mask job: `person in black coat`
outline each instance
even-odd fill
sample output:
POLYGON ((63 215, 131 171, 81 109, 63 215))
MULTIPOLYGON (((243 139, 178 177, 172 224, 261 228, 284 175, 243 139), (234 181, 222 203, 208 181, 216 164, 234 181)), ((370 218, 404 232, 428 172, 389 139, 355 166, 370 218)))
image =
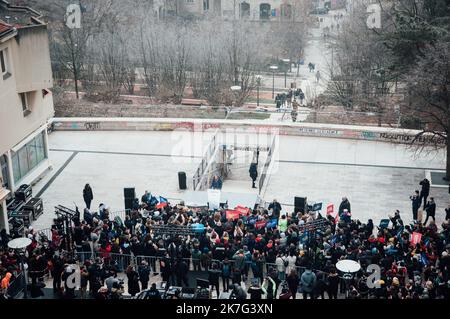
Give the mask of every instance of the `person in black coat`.
POLYGON ((128 292, 131 296, 135 296, 140 291, 139 282, 139 276, 137 272, 135 271, 134 267, 130 265, 127 270, 126 273, 128 280, 128 292))
POLYGON ((51 274, 53 278, 53 292, 57 294, 58 293, 60 293, 61 289, 61 282, 62 276, 64 269, 64 264, 63 262, 58 255, 55 255, 52 261, 53 265, 53 270, 52 268, 51 274))
POLYGON ((296 299, 296 295, 298 288, 300 279, 295 269, 291 269, 291 271, 286 280, 293 299, 296 299))
POLYGON ((209 283, 211 287, 211 293, 214 288, 215 288, 217 293, 217 298, 218 298, 220 294, 219 285, 219 280, 221 272, 218 268, 217 264, 215 262, 212 266, 212 270, 211 268, 208 272, 208 277, 209 283))
POLYGON ((430 183, 428 179, 426 178, 425 178, 418 184, 422 186, 420 194, 420 199, 422 200, 423 198, 423 206, 425 210, 427 203, 427 199, 429 195, 430 191, 430 183))
POLYGON ((419 191, 417 190, 416 190, 414 195, 409 197, 412 202, 412 204, 413 220, 416 221, 417 221, 418 217, 418 211, 421 205, 421 199, 419 195, 419 191))
POLYGON ((340 278, 336 272, 336 269, 333 267, 328 275, 327 280, 327 292, 330 300, 331 299, 337 299, 339 287, 340 278))
POLYGON ((432 217, 434 222, 435 222, 435 219, 436 205, 433 197, 430 197, 430 199, 427 203, 425 207, 426 213, 426 218, 424 224, 425 225, 426 225, 429 217, 432 217))
POLYGON ((278 218, 282 209, 281 205, 275 198, 272 203, 268 206, 268 209, 273 211, 273 216, 277 218, 278 218))
POLYGON ((150 269, 147 262, 144 260, 140 266, 138 268, 139 279, 141 283, 142 289, 143 290, 147 289, 148 287, 148 283, 150 279, 150 269))
POLYGON ((343 196, 342 201, 340 204, 338 212, 339 212, 339 216, 341 216, 346 208, 350 214, 351 212, 351 206, 349 201, 345 196, 344 198, 343 196))
POLYGON ((183 283, 185 286, 189 286, 188 275, 189 267, 185 259, 178 259, 176 266, 176 272, 177 282, 178 286, 182 286, 183 283))
POLYGON ((450 203, 447 208, 445 210, 446 214, 445 218, 446 222, 448 220, 450 220, 450 203))
POLYGON ((257 169, 257 164, 255 163, 251 163, 249 171, 250 176, 252 180, 252 188, 256 188, 255 182, 257 178, 258 174, 257 169))
POLYGON ((89 184, 86 184, 83 190, 83 198, 87 208, 90 209, 91 203, 93 199, 93 193, 91 188, 89 184))

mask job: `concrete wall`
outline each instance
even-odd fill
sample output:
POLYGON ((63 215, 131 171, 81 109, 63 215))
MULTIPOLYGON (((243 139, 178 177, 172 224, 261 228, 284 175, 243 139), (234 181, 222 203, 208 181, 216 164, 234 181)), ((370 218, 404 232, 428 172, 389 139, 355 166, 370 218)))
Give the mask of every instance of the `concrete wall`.
POLYGON ((45 26, 29 27, 19 31, 19 36, 0 44, 0 49, 8 48, 9 61, 9 65, 12 75, 6 79, 0 78, 0 156, 6 152, 44 124, 49 119, 53 116, 54 112, 53 107, 53 99, 51 93, 44 96, 42 90, 52 88, 52 79, 47 32, 45 26), (31 113, 25 116, 23 111, 19 92, 29 92, 29 102, 31 113))
MULTIPOLYGON (((376 127, 325 124, 303 123, 294 123, 266 124, 260 121, 244 120, 219 120, 187 119, 162 119, 118 118, 54 118, 52 124, 53 130, 86 131, 84 130, 127 131, 171 131, 175 130, 198 131, 213 131, 217 129, 234 130, 244 133, 254 133, 271 132, 274 134, 300 136, 309 136, 376 141, 409 144, 419 131, 411 130, 376 127)), ((429 143, 430 136, 425 136, 418 142, 425 143, 429 143)), ((438 141, 440 144, 444 145, 445 141, 443 139, 438 141)))

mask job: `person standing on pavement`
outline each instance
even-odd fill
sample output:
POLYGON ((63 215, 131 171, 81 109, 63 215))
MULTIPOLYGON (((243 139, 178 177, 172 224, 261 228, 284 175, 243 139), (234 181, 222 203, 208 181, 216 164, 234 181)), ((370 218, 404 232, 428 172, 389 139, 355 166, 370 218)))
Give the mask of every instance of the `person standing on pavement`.
POLYGON ((215 287, 217 294, 217 300, 219 297, 220 293, 219 284, 219 280, 221 272, 220 271, 216 263, 213 263, 212 266, 212 270, 211 268, 208 272, 208 279, 211 291, 211 293, 214 289, 215 287))
POLYGON ((143 260, 141 264, 138 268, 139 279, 142 287, 141 290, 144 290, 148 288, 148 283, 150 279, 150 269, 148 265, 147 261, 143 260))
POLYGON ((139 276, 134 267, 135 266, 130 265, 127 270, 126 273, 128 280, 128 292, 131 296, 135 296, 140 291, 139 284, 139 276))
POLYGON ((299 283, 299 277, 296 270, 295 268, 291 269, 290 273, 287 277, 287 279, 286 279, 289 290, 291 293, 293 299, 296 299, 296 294, 298 289, 299 283))
POLYGON ((271 209, 273 213, 273 217, 278 218, 281 212, 282 208, 280 203, 275 199, 274 199, 272 203, 268 206, 268 210, 270 211, 271 209))
POLYGON ((305 96, 304 92, 300 89, 299 93, 300 105, 303 105, 303 103, 305 96))
POLYGON ((316 283, 316 276, 313 271, 312 273, 311 267, 308 267, 302 275, 301 274, 300 283, 303 295, 303 299, 307 299, 308 295, 309 295, 311 299, 315 298, 314 294, 316 283))
POLYGON ((447 208, 445 210, 446 214, 445 219, 446 221, 450 220, 450 203, 447 208))
POLYGON ((427 199, 429 195, 430 191, 430 183, 428 179, 426 178, 419 183, 420 184, 422 188, 421 187, 420 197, 421 201, 423 198, 423 207, 425 210, 427 203, 427 199))
POLYGON ((83 190, 83 198, 86 205, 86 208, 90 209, 91 203, 93 199, 93 193, 91 188, 89 184, 86 184, 83 190))
POLYGON ((429 217, 433 218, 434 223, 435 221, 435 219, 436 205, 433 197, 430 197, 430 199, 427 203, 425 207, 426 214, 426 218, 424 224, 425 225, 426 225, 429 217))
POLYGON ((347 197, 343 197, 342 200, 342 201, 339 206, 339 210, 338 211, 340 217, 344 212, 345 208, 350 214, 351 212, 351 205, 347 197))
POLYGON ((252 162, 249 169, 249 173, 252 180, 252 188, 256 188, 256 187, 255 183, 258 175, 257 169, 257 165, 254 161, 253 164, 252 162))
POLYGON ((278 278, 280 282, 284 281, 286 277, 286 269, 289 263, 289 262, 283 254, 282 252, 279 252, 275 262, 277 268, 278 278))
POLYGON ((231 271, 232 269, 228 257, 225 257, 225 258, 222 264, 222 273, 221 273, 223 285, 223 290, 226 292, 228 292, 229 288, 229 282, 231 275, 231 271))
POLYGON ((421 200, 418 189, 416 190, 414 195, 409 197, 412 203, 412 209, 413 217, 413 221, 417 221, 418 217, 418 211, 421 205, 421 200))

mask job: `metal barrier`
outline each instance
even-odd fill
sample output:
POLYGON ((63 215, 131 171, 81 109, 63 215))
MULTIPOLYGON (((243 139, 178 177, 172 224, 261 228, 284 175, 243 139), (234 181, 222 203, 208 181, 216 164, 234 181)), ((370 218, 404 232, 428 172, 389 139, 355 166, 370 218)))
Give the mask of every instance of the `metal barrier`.
POLYGON ((125 221, 126 215, 130 213, 131 211, 130 209, 126 209, 124 210, 112 212, 109 213, 109 219, 113 222, 116 217, 120 217, 122 221, 125 221))
POLYGON ((273 136, 271 145, 268 152, 265 164, 264 165, 263 170, 259 179, 259 195, 261 195, 262 190, 264 186, 264 183, 266 179, 268 172, 269 167, 272 161, 274 150, 276 142, 276 136, 273 136))
POLYGON ((43 237, 47 238, 49 240, 53 239, 52 238, 52 229, 50 228, 45 228, 36 231, 38 235, 38 240, 39 240, 43 237))
MULTIPOLYGON (((114 265, 119 272, 126 272, 127 267, 131 265, 137 267, 144 261, 149 265, 152 273, 157 274, 161 274, 160 263, 163 257, 153 256, 145 256, 141 255, 137 256, 126 254, 103 253, 97 252, 77 252, 78 260, 81 264, 86 260, 94 260, 97 258, 102 258, 104 263, 110 265, 114 265)), ((211 268, 214 263, 220 266, 223 264, 223 260, 212 259, 208 260, 188 258, 180 258, 187 262, 190 271, 194 271, 199 269, 202 271, 206 271, 211 268)), ((271 269, 279 269, 275 263, 262 262, 262 276, 266 276, 268 271, 271 269)), ((300 275, 308 268, 300 266, 295 266, 296 271, 300 275)), ((245 261, 247 271, 251 270, 253 261, 245 261)), ((312 270, 318 273, 322 273, 327 274, 329 273, 319 270, 312 270)), ((231 259, 229 261, 232 266, 234 264, 235 260, 231 259)))

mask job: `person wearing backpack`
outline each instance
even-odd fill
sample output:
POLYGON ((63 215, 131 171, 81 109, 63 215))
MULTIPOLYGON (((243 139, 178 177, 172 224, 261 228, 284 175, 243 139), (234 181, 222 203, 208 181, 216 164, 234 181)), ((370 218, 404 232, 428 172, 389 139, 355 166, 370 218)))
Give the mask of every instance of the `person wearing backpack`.
POLYGON ((300 280, 300 284, 303 295, 303 299, 307 299, 309 293, 311 299, 314 299, 314 292, 317 280, 316 276, 314 272, 312 272, 310 265, 301 276, 300 280))
POLYGON ((279 252, 275 262, 277 269, 278 274, 278 278, 280 281, 284 281, 286 276, 286 269, 289 264, 289 262, 286 258, 283 253, 279 252))

